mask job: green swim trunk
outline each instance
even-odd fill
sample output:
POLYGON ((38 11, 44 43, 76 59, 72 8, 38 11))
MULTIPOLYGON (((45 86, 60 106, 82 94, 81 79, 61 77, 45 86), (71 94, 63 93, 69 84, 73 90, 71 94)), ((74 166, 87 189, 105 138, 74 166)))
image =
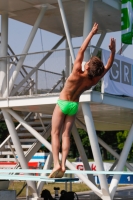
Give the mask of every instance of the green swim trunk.
POLYGON ((60 100, 60 98, 57 102, 57 103, 59 106, 61 110, 64 114, 68 115, 72 116, 70 115, 75 115, 76 114, 78 110, 79 102, 75 102, 64 100, 60 100))

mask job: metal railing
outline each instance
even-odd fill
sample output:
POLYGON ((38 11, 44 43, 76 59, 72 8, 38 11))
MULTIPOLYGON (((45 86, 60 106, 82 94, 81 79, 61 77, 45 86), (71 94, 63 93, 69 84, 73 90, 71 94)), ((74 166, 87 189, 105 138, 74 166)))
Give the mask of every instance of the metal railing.
MULTIPOLYGON (((6 60, 7 64, 7 88, 3 96, 4 97, 6 98, 10 96, 34 95, 41 94, 55 93, 60 92, 63 87, 65 83, 66 78, 65 76, 66 64, 65 55, 67 50, 70 50, 67 48, 63 49, 55 49, 48 51, 44 51, 25 54, 21 54, 15 55, 13 51, 10 48, 10 54, 13 54, 6 57, 2 57, 0 58, 0 62, 4 60, 6 60), (19 61, 25 56, 23 64, 20 69, 17 73, 17 68, 19 61), (14 74, 16 73, 18 74, 15 78, 14 74)), ((79 47, 75 47, 74 50, 76 56, 79 47)), ((89 46, 91 52, 95 47, 93 46, 89 46)), ((97 49, 101 50, 100 48, 97 49)))
POLYGON ((47 59, 47 54, 51 53, 51 51, 45 52, 40 52, 31 54, 27 54, 24 62, 17 76, 16 80, 13 79, 13 75, 16 70, 17 66, 17 64, 23 55, 19 55, 9 56, 6 58, 8 67, 7 68, 7 75, 8 73, 7 81, 8 85, 7 86, 7 93, 10 96, 30 95, 37 94, 43 94, 55 92, 60 92, 64 84, 65 78, 65 72, 64 74, 65 66, 65 60, 64 53, 65 55, 65 51, 61 50, 59 51, 55 51, 51 56, 50 54, 50 59, 47 59), (12 83, 14 83, 11 92, 10 91, 10 87, 12 83))

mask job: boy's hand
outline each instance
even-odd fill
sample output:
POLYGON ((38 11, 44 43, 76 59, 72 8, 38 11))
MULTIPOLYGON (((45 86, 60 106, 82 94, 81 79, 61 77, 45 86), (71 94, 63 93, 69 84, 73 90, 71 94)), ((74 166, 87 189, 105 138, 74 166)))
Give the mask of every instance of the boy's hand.
POLYGON ((99 24, 95 23, 94 24, 91 31, 93 35, 97 33, 98 29, 98 25, 99 24))
POLYGON ((111 38, 110 41, 109 48, 114 54, 116 50, 116 42, 114 38, 111 38))

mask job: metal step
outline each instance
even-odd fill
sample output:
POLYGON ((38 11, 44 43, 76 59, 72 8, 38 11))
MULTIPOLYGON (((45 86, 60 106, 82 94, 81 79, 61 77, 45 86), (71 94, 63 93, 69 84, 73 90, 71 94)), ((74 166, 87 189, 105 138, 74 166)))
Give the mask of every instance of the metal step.
MULTIPOLYGON (((26 122, 30 125, 40 125, 41 127, 41 125, 40 121, 32 121, 30 122, 26 122)), ((48 125, 50 122, 51 124, 51 120, 50 120, 43 122, 44 125, 48 125)))
POLYGON ((28 138, 26 139, 20 139, 20 142, 31 143, 35 142, 36 141, 38 140, 34 138, 28 138))
MULTIPOLYGON (((33 145, 21 145, 23 149, 27 149, 31 147, 33 145)), ((9 145, 5 145, 6 150, 7 149, 10 149, 10 147, 9 145)), ((15 146, 13 145, 11 145, 11 147, 15 149, 15 146)))
MULTIPOLYGON (((0 155, 13 155, 11 151, 0 151, 0 155)), ((28 151, 23 151, 24 154, 28 153, 26 152, 28 151)), ((17 154, 15 150, 14 152, 16 154, 17 154)))
MULTIPOLYGON (((38 131, 39 129, 39 131, 42 130, 43 132, 44 128, 42 127, 33 127, 34 129, 38 131)), ((27 129, 26 129, 22 127, 22 128, 19 129, 19 131, 27 131, 27 129)))
POLYGON ((16 162, 15 158, 0 158, 0 162, 8 162, 12 161, 16 162))
MULTIPOLYGON (((34 137, 31 133, 27 132, 29 133, 18 133, 18 136, 21 137, 28 137, 29 135, 29 137, 33 136, 34 137)), ((41 135, 43 133, 41 132, 37 132, 41 135)))

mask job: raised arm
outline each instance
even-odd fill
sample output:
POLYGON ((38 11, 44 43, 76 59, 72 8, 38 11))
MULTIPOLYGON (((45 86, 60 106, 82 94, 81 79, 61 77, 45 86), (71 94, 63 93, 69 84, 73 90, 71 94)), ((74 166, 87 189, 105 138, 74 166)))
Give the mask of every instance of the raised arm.
POLYGON ((91 31, 82 44, 79 50, 76 58, 74 64, 74 68, 73 69, 78 71, 81 70, 81 65, 83 60, 84 54, 85 51, 93 36, 97 33, 98 29, 98 25, 96 22, 93 26, 91 31))
POLYGON ((104 74, 103 75, 110 69, 113 63, 115 55, 116 47, 116 42, 114 38, 111 38, 109 46, 109 48, 111 51, 110 56, 105 67, 104 74))

